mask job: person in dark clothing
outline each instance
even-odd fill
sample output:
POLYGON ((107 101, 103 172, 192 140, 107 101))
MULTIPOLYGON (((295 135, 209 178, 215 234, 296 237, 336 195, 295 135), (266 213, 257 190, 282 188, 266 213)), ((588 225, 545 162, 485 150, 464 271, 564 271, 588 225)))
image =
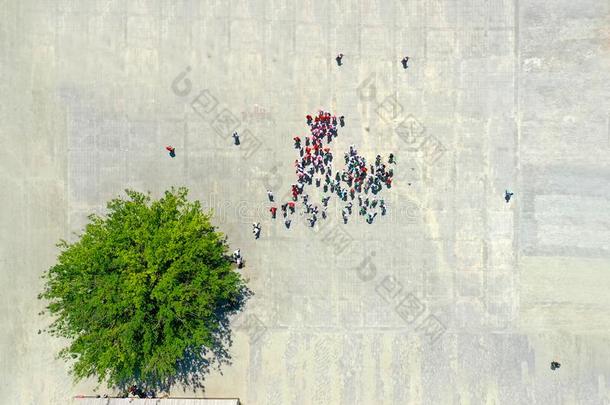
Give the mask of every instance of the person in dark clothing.
POLYGON ((129 387, 129 394, 141 398, 146 398, 146 395, 143 390, 138 387, 134 385, 133 385, 129 387))
POLYGON ((343 54, 341 53, 339 54, 338 54, 336 58, 336 63, 337 61, 338 66, 342 66, 342 62, 343 54))

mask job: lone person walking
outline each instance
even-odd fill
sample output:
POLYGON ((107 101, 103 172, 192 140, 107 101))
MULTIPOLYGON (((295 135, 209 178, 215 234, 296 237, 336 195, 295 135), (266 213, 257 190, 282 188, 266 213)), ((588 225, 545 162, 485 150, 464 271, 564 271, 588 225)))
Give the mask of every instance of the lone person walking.
POLYGON ((339 53, 336 58, 336 63, 337 61, 338 66, 342 66, 342 59, 344 55, 341 53, 339 53))
POLYGON ((253 223, 253 233, 255 237, 255 239, 259 239, 260 237, 261 230, 260 223, 253 223))

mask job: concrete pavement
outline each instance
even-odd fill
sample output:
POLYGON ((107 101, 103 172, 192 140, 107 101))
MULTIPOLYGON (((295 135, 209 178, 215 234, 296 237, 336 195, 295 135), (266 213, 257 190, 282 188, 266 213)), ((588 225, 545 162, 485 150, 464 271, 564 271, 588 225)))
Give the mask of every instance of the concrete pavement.
MULTIPOLYGON (((90 212, 103 212, 105 202, 128 188, 160 193, 173 185, 189 186, 192 196, 215 210, 217 223, 248 261, 245 271, 255 295, 237 324, 232 364, 207 378, 206 396, 240 398, 244 404, 610 404, 610 275, 610 118, 608 2, 503 0, 457 2, 440 0, 374 1, 51 1, 6 1, 0 6, 0 130, 1 225, 0 238, 0 404, 64 404, 77 393, 108 392, 92 380, 73 386, 65 364, 53 358, 63 343, 39 331, 49 321, 39 316, 40 275, 56 260, 55 242, 80 230, 90 212), (370 225, 355 219, 344 227, 336 216, 314 230, 297 223, 288 231, 267 217, 266 188, 271 188, 278 197, 289 192, 295 155, 291 138, 306 131, 304 116, 322 107, 347 118, 334 150, 337 157, 353 143, 369 158, 394 151, 398 159, 395 186, 385 193, 389 214, 370 225), (263 225, 262 239, 254 241, 249 228, 258 217, 263 225), (242 133, 242 146, 232 146, 232 128, 242 133), (176 146, 176 159, 168 158, 164 146, 176 146), (506 188, 515 193, 509 205, 502 199, 506 188), (341 69, 333 61, 339 51, 345 54, 341 69), (552 373, 550 360, 560 360, 562 368, 552 373), (408 71, 399 64, 404 54, 410 56, 408 71)), ((173 395, 194 395, 176 388, 173 395)))

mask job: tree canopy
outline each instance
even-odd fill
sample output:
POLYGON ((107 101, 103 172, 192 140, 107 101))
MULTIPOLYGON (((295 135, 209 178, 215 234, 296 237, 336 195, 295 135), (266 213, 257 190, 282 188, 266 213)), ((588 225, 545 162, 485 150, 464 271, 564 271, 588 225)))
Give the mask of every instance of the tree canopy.
POLYGON ((203 371, 198 368, 210 365, 210 358, 227 356, 225 345, 230 342, 229 315, 239 311, 249 291, 230 260, 226 239, 210 222, 211 214, 203 212, 198 201, 188 201, 186 188, 167 190, 162 198, 152 201, 150 195, 126 189, 127 199, 117 198, 107 203, 108 212, 105 216, 91 215, 83 232, 73 244, 63 240, 57 245, 61 250, 56 264, 44 274, 45 286, 39 298, 48 300, 48 310, 54 317, 48 332, 58 337, 67 338, 70 343, 58 355, 72 361, 72 372, 76 380, 94 376, 112 386, 123 386, 134 383, 157 387, 203 371))

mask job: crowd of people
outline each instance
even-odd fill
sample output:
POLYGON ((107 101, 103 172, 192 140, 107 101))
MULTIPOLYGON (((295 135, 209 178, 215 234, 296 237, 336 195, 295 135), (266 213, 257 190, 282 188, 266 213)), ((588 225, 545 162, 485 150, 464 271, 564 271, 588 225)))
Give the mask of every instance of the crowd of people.
MULTIPOLYGON (((349 146, 349 151, 344 154, 345 167, 339 170, 334 167, 334 156, 329 146, 338 135, 338 129, 345 125, 344 116, 337 117, 326 111, 319 111, 315 117, 307 114, 306 119, 310 134, 302 140, 298 135, 293 138, 295 148, 300 156, 294 163, 297 180, 291 187, 292 200, 280 205, 286 228, 290 227, 297 203, 302 204, 303 212, 310 226, 314 227, 319 218, 326 219, 329 201, 332 195, 336 195, 343 206, 342 211, 343 222, 347 223, 352 214, 355 200, 358 204, 358 214, 363 217, 370 225, 378 214, 386 215, 386 206, 384 200, 378 196, 384 187, 389 189, 392 185, 393 171, 389 166, 396 163, 394 155, 390 154, 387 166, 381 156, 377 155, 374 164, 368 165, 366 159, 360 155, 354 145, 349 146), (310 186, 318 188, 322 193, 318 204, 307 190, 310 186)), ((277 218, 277 207, 271 206, 269 210, 273 219, 277 218)), ((267 190, 270 202, 274 202, 272 192, 267 190)), ((260 225, 256 229, 260 232, 260 225)))

